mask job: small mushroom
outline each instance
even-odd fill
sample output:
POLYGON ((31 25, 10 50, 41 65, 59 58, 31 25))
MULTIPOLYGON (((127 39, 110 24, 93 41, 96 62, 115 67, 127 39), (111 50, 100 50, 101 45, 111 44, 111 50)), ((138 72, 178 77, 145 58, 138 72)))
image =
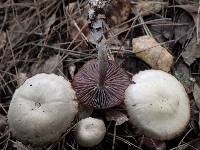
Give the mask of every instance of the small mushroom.
POLYGON ((14 94, 9 108, 8 115, 8 123, 13 135, 19 140, 25 143, 29 143, 33 145, 39 145, 51 143, 56 141, 67 128, 69 128, 78 110, 77 103, 74 99, 75 99, 75 93, 71 86, 70 82, 66 80, 62 77, 54 74, 43 74, 38 74, 28 79, 16 90, 14 94))
POLYGON ((82 120, 78 122, 77 126, 76 126, 74 134, 77 142, 80 145, 84 147, 92 147, 99 144, 103 139, 105 135, 106 131, 106 128, 104 122, 100 119, 98 119, 90 117, 88 118, 82 119, 82 120))
POLYGON ((104 79, 99 76, 102 75, 98 72, 103 72, 103 71, 99 69, 99 64, 98 60, 93 59, 95 60, 91 60, 85 64, 75 76, 72 84, 76 92, 76 95, 79 101, 83 104, 99 109, 104 109, 108 108, 113 107, 120 104, 124 101, 124 93, 129 84, 129 78, 125 71, 114 63, 113 61, 108 61, 108 65, 106 66, 107 70, 104 79))
POLYGON ((190 109, 189 100, 185 90, 183 86, 176 78, 169 74, 163 71, 159 70, 145 70, 147 71, 142 71, 135 75, 132 80, 133 80, 135 84, 131 84, 127 89, 125 93, 125 103, 130 118, 129 122, 139 129, 147 136, 151 137, 155 139, 164 140, 169 140, 176 137, 183 132, 188 123, 190 119, 190 109))

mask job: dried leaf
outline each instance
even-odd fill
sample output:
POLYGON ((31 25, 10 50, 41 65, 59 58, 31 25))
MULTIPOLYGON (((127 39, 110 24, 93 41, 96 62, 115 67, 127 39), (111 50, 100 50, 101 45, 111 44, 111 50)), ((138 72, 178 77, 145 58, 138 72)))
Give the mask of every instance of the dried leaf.
POLYGON ((34 75, 38 73, 52 73, 59 74, 60 70, 62 73, 63 67, 63 66, 61 62, 59 61, 62 59, 60 55, 57 55, 53 56, 46 60, 43 60, 42 62, 34 64, 33 66, 32 64, 31 71, 32 75, 34 75))
POLYGON ((200 46, 200 37, 197 36, 200 35, 200 28, 199 30, 200 22, 200 17, 198 13, 198 5, 180 5, 176 7, 179 8, 183 9, 183 11, 181 14, 177 15, 178 17, 177 16, 178 23, 188 24, 189 25, 181 26, 177 26, 175 29, 175 40, 179 41, 180 44, 185 45, 185 50, 182 54, 182 56, 187 64, 190 65, 198 58, 200 58, 200 50, 199 52, 200 46), (189 43, 186 42, 190 41, 189 42, 189 43))
POLYGON ((191 42, 190 42, 186 48, 186 49, 182 54, 183 57, 185 62, 189 65, 190 65, 198 58, 200 58, 200 43, 197 43, 196 39, 193 38, 191 42))
POLYGON ((195 83, 194 85, 193 94, 195 102, 199 110, 200 110, 200 86, 199 88, 198 84, 195 83))
POLYGON ((123 113, 117 110, 107 110, 105 116, 106 116, 106 120, 109 121, 115 121, 116 123, 116 125, 121 125, 127 121, 129 120, 126 114, 123 113))
POLYGON ((163 70, 167 72, 170 71, 170 67, 172 66, 173 60, 173 56, 163 47, 151 37, 149 36, 142 36, 137 38, 136 38, 132 40, 133 50, 133 51, 136 55, 138 57, 144 61, 152 67, 152 68, 157 69, 163 70))
POLYGON ((133 12, 136 10, 143 16, 145 16, 157 13, 162 10, 166 5, 167 7, 167 3, 165 2, 162 1, 164 0, 151 1, 147 0, 149 1, 145 0, 138 0, 140 1, 136 2, 132 8, 133 12))

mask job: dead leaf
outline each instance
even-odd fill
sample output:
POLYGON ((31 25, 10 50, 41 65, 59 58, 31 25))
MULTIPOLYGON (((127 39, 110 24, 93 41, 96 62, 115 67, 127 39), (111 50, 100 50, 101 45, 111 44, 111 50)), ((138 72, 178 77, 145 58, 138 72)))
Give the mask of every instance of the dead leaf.
POLYGON ((198 84, 195 83, 194 85, 193 94, 195 102, 199 110, 200 110, 200 86, 199 88, 198 84))
POLYGON ((106 120, 109 121, 115 121, 116 123, 116 125, 121 125, 127 121, 129 120, 126 114, 123 113, 117 110, 112 110, 114 109, 110 110, 107 110, 105 114, 106 120))
POLYGON ((133 12, 136 10, 143 16, 145 16, 157 13, 162 10, 166 5, 167 7, 167 3, 162 0, 153 1, 145 0, 140 0, 136 2, 135 2, 132 8, 133 12))
POLYGON ((34 75, 38 73, 53 73, 58 74, 63 71, 63 66, 61 62, 59 61, 62 59, 60 55, 56 55, 54 56, 53 56, 46 60, 44 60, 38 63, 33 64, 31 68, 31 72, 33 76, 34 75))
POLYGON ((190 65, 198 58, 200 58, 200 50, 199 52, 200 46, 200 37, 197 36, 200 35, 200 28, 199 30, 200 22, 200 17, 198 13, 198 10, 199 6, 197 5, 178 5, 177 8, 181 8, 183 11, 183 12, 177 15, 177 22, 181 24, 186 24, 183 26, 179 26, 175 27, 175 40, 177 41, 184 46, 185 50, 183 51, 182 56, 187 64, 190 65))
POLYGON ((173 62, 173 57, 168 51, 168 50, 161 46, 160 45, 159 43, 155 41, 155 39, 149 36, 140 36, 142 37, 134 38, 132 41, 133 49, 133 53, 135 53, 135 55, 144 61, 151 66, 151 67, 155 69, 159 69, 164 71, 169 72, 173 62))

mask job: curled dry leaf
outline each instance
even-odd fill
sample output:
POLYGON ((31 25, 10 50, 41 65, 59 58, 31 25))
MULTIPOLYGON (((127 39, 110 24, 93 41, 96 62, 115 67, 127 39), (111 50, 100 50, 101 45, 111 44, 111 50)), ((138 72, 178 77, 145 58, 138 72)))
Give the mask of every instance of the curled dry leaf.
POLYGON ((172 66, 173 62, 173 57, 168 51, 168 50, 163 47, 153 38, 149 36, 140 36, 142 37, 134 38, 132 41, 133 51, 137 57, 138 57, 144 61, 148 64, 154 69, 159 69, 168 72, 170 71, 170 67, 172 66))
POLYGON ((120 125, 124 123, 129 120, 126 114, 123 113, 117 110, 116 110, 110 109, 112 110, 107 110, 105 114, 106 116, 106 120, 109 121, 115 121, 116 123, 116 125, 120 125))
POLYGON ((163 9, 161 8, 165 8, 163 7, 167 6, 167 3, 162 0, 153 1, 145 0, 138 0, 138 2, 135 2, 133 7, 132 8, 133 11, 137 10, 142 16, 145 16, 157 13, 163 9))
POLYGON ((195 83, 194 85, 193 94, 195 102, 199 110, 200 110, 200 86, 199 88, 198 84, 195 83))
POLYGON ((61 62, 60 64, 60 60, 62 59, 60 55, 56 55, 54 56, 53 56, 46 60, 43 60, 43 61, 32 65, 31 70, 32 75, 34 75, 38 73, 52 73, 59 74, 59 70, 61 71, 63 70, 63 66, 61 62))

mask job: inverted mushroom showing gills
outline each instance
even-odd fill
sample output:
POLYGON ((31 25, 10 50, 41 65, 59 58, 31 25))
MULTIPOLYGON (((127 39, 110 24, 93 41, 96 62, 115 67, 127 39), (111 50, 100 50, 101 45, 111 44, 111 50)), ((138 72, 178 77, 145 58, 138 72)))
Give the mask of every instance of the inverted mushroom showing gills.
POLYGON ((106 128, 104 122, 100 119, 98 119, 90 117, 89 118, 81 119, 83 120, 79 121, 75 129, 75 137, 78 144, 84 147, 92 147, 99 144, 103 139, 105 135, 106 131, 106 128))
POLYGON ((130 118, 129 121, 136 127, 142 131, 145 135, 156 139, 163 140, 169 140, 177 136, 183 132, 188 123, 190 119, 190 109, 189 100, 186 92, 183 86, 176 78, 169 74, 165 72, 158 70, 145 70, 147 71, 142 71, 135 75, 132 80, 133 80, 135 84, 131 84, 127 89, 125 95, 125 104, 130 118))
POLYGON ((28 79, 16 90, 14 94, 9 108, 8 115, 8 123, 13 135, 20 141, 34 145, 39 145, 51 143, 56 141, 67 128, 69 128, 78 110, 76 101, 74 101, 75 97, 75 93, 71 86, 70 82, 66 80, 62 77, 54 74, 46 74, 38 74, 28 79))
POLYGON ((74 77, 73 86, 76 92, 77 99, 83 104, 99 109, 104 109, 112 107, 118 105, 124 101, 124 93, 129 84, 129 78, 125 71, 121 68, 116 65, 113 61, 108 61, 107 64, 104 83, 100 87, 100 81, 99 64, 98 60, 94 59, 86 63, 74 77))

